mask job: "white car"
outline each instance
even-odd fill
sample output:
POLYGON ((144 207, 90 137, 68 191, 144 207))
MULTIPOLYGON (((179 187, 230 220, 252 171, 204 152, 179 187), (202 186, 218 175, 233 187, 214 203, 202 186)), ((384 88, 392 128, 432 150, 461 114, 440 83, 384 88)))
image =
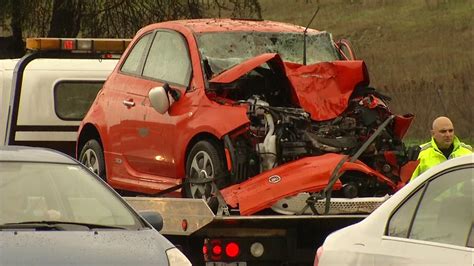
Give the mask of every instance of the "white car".
POLYGON ((473 196, 474 174, 474 155, 468 155, 463 157, 450 160, 428 170, 395 194, 365 219, 361 222, 340 230, 328 236, 323 245, 318 249, 314 264, 318 266, 335 265, 433 265, 465 265, 472 266, 474 262, 474 205, 473 196))

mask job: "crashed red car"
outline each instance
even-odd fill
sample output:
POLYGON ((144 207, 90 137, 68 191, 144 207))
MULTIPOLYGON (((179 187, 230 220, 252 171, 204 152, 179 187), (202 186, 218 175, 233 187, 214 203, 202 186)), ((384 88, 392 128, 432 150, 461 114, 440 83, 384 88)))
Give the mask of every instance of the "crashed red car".
POLYGON ((80 127, 77 148, 77 158, 117 189, 149 194, 166 193, 174 190, 174 195, 212 200, 218 187, 227 205, 240 208, 241 214, 252 214, 270 206, 281 198, 303 192, 317 192, 327 187, 336 168, 338 176, 331 185, 334 196, 351 198, 390 194, 402 186, 409 174, 403 167, 409 160, 402 139, 413 117, 394 115, 387 105, 388 98, 369 86, 368 71, 363 61, 356 60, 347 42, 335 42, 329 33, 278 22, 223 19, 204 19, 163 22, 147 26, 139 31, 98 95, 80 127))

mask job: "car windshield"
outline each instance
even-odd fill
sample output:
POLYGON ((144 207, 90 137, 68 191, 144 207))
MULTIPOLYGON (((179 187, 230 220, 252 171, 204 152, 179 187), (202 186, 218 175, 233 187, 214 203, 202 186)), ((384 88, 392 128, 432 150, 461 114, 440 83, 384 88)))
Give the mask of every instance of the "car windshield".
POLYGON ((96 224, 100 228, 113 227, 131 229, 139 229, 144 226, 137 216, 124 205, 111 190, 106 187, 90 173, 79 165, 46 163, 10 162, 0 162, 0 225, 21 223, 53 221, 58 222, 73 223, 96 224))
MULTIPOLYGON (((303 64, 304 37, 302 32, 209 32, 197 34, 197 41, 202 58, 207 61, 213 73, 217 74, 250 58, 266 53, 278 53, 284 61, 301 64, 303 64)), ((326 32, 308 34, 306 40, 307 64, 313 64, 323 62, 335 61, 340 59, 332 41, 332 36, 326 32)))

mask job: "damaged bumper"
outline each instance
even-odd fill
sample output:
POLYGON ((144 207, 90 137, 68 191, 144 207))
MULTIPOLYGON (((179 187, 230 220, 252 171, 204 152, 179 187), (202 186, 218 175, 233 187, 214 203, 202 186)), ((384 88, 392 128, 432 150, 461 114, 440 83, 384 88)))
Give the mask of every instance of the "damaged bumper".
MULTIPOLYGON (((318 156, 308 157, 290 162, 262 173, 244 182, 222 189, 221 194, 228 205, 234 208, 239 208, 241 215, 251 215, 274 205, 278 200, 304 192, 317 192, 322 190, 328 185, 329 180, 337 166, 345 157, 345 155, 331 153, 318 156)), ((395 189, 396 185, 393 181, 368 166, 362 162, 358 160, 354 162, 345 161, 342 165, 339 172, 352 171, 360 172, 373 177, 382 182, 395 189)), ((338 179, 333 186, 333 190, 341 190, 342 184, 338 179)))

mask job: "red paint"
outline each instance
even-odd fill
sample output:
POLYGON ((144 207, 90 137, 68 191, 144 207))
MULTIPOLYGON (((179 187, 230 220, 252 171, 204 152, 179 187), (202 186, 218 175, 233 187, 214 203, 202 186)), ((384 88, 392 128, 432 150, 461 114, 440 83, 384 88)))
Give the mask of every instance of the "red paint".
MULTIPOLYGON (((295 195, 301 192, 314 192, 319 191, 325 188, 333 171, 337 165, 345 156, 340 154, 329 153, 320 156, 308 157, 288 163, 270 170, 241 183, 223 189, 221 192, 226 202, 234 208, 238 206, 241 215, 250 215, 266 208, 270 207, 280 199, 286 197, 295 195), (269 182, 269 178, 274 175, 281 176, 281 181, 276 183, 269 182)), ((341 172, 346 171, 357 171, 365 173, 396 189, 396 184, 388 178, 359 161, 353 163, 349 162, 344 163, 341 172)), ((341 181, 337 180, 333 188, 335 190, 339 190, 342 186, 341 181)))

